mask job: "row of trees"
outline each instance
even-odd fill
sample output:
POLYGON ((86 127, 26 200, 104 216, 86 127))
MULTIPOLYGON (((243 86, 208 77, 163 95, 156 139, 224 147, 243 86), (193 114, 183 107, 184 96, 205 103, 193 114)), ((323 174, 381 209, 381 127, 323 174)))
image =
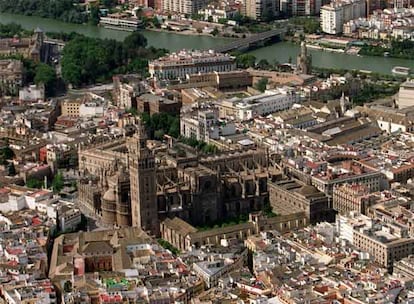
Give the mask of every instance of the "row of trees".
MULTIPOLYGON (((62 190, 64 186, 64 182, 62 173, 58 172, 54 177, 51 184, 51 187, 54 193, 58 193, 62 190)), ((26 184, 27 187, 32 188, 41 189, 44 185, 44 181, 33 177, 31 177, 27 179, 26 184)))
POLYGON ((150 133, 151 138, 154 138, 159 140, 163 139, 164 135, 168 135, 178 139, 180 132, 180 121, 179 117, 166 113, 156 113, 151 116, 147 113, 141 113, 141 117, 145 126, 150 133))
POLYGON ((390 57, 408 59, 414 59, 414 42, 410 40, 392 40, 389 46, 373 45, 366 45, 361 48, 359 54, 363 55, 374 56, 384 56, 384 53, 388 53, 389 58, 390 57))
POLYGON ((17 35, 17 36, 21 37, 24 36, 24 37, 32 35, 33 32, 24 30, 19 24, 14 23, 11 23, 7 24, 0 24, 0 38, 11 38, 17 35))
POLYGON ((214 154, 218 152, 218 150, 217 146, 210 144, 205 143, 207 142, 196 140, 198 139, 192 138, 180 137, 180 141, 206 154, 214 154))
POLYGON ((82 35, 74 35, 74 38, 67 43, 63 51, 62 64, 62 76, 65 81, 75 86, 79 86, 83 84, 91 84, 104 81, 110 78, 113 74, 136 73, 146 74, 147 70, 148 60, 160 57, 168 51, 164 49, 146 48, 147 40, 142 34, 135 32, 130 35, 122 42, 114 40, 90 38, 82 35))
POLYGON ((0 0, 0 11, 5 12, 18 14, 31 15, 61 20, 65 22, 78 23, 83 23, 88 20, 88 16, 83 6, 79 5, 83 1, 79 0, 8 0, 0 0))

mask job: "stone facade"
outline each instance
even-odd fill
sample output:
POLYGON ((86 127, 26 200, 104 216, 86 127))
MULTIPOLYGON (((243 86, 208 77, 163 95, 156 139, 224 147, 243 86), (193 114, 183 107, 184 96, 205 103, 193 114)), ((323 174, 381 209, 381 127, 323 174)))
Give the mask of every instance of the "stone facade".
POLYGON ((339 213, 346 214, 351 211, 357 211, 363 214, 367 214, 367 210, 373 202, 372 203, 372 198, 369 194, 371 193, 368 187, 363 185, 355 184, 343 184, 334 187, 333 194, 333 208, 339 212, 339 213))
POLYGON ((189 250, 193 247, 198 247, 204 245, 219 245, 222 239, 238 239, 242 240, 251 235, 257 234, 262 231, 276 230, 280 232, 286 232, 291 230, 305 227, 308 223, 305 212, 298 212, 289 215, 285 215, 268 218, 259 213, 255 214, 250 214, 248 222, 221 228, 215 228, 205 231, 200 231, 182 220, 176 217, 172 219, 168 218, 160 223, 161 237, 180 250, 184 251, 189 250))
POLYGON ((295 180, 283 180, 279 181, 269 181, 268 185, 270 196, 270 203, 274 212, 278 214, 289 214, 295 212, 304 211, 309 222, 313 224, 322 221, 328 221, 333 222, 335 219, 335 212, 330 206, 329 197, 319 191, 313 186, 304 184, 295 180))

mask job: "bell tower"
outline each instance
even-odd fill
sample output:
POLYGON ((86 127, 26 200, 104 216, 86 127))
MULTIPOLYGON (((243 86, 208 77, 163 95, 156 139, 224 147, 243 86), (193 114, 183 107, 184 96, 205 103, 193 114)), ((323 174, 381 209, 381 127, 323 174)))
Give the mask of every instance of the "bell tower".
POLYGON ((155 159, 153 154, 146 146, 147 137, 145 128, 139 119, 137 126, 137 132, 127 142, 129 157, 130 186, 131 198, 132 226, 140 227, 145 231, 155 236, 159 236, 159 227, 158 212, 156 196, 156 174, 155 159))

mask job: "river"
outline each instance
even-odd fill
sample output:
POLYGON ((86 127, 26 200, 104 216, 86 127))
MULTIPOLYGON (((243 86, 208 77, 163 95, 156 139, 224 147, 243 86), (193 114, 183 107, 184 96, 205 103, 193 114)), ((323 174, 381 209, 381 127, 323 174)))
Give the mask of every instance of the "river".
MULTIPOLYGON (((366 70, 386 74, 391 74, 391 69, 395 66, 401 66, 410 67, 414 72, 414 60, 379 57, 363 56, 359 56, 327 52, 316 50, 308 50, 312 56, 312 61, 314 66, 328 68, 336 68, 366 70)), ((65 23, 60 21, 32 16, 26 16, 0 13, 0 23, 7 23, 14 22, 20 24, 23 28, 31 30, 37 27, 41 28, 47 32, 75 32, 92 37, 122 40, 130 33, 89 25, 84 25, 65 23)), ((185 48, 205 49, 214 47, 226 43, 229 39, 210 37, 208 36, 184 35, 173 33, 142 30, 142 34, 147 38, 149 45, 174 51, 185 48)), ((288 42, 281 42, 249 52, 259 59, 267 59, 271 64, 275 61, 282 63, 288 62, 290 57, 294 63, 300 50, 298 45, 288 42)))

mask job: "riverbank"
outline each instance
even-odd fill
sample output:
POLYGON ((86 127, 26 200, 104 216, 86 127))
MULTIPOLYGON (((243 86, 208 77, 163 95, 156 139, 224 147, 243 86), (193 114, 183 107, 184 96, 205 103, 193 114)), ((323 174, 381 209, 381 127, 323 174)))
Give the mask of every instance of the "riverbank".
MULTIPOLYGON (((28 16, 0 13, 0 23, 17 23, 27 30, 33 30, 39 26, 44 32, 61 32, 68 33, 75 32, 90 37, 105 39, 113 39, 119 41, 123 41, 130 33, 87 24, 79 24, 67 23, 51 19, 32 16, 28 16)), ((229 38, 205 36, 181 35, 176 33, 141 30, 140 32, 146 37, 149 46, 167 49, 171 51, 177 51, 184 48, 193 49, 205 49, 217 47, 229 42, 229 38)))
MULTIPOLYGON (((312 64, 317 67, 326 68, 357 70, 365 70, 377 73, 392 75, 391 69, 396 66, 401 66, 408 67, 414 70, 414 60, 399 59, 383 57, 357 56, 348 54, 342 54, 310 49, 309 52, 312 56, 312 64)), ((93 37, 103 39, 114 39, 118 41, 122 41, 131 33, 107 29, 95 26, 71 24, 49 19, 0 13, 0 19, 2 23, 9 23, 13 22, 21 25, 24 29, 33 30, 38 27, 42 28, 46 32, 54 32, 59 31, 67 33, 75 32, 89 37, 93 37)), ((153 46, 157 48, 164 48, 170 51, 177 51, 185 48, 190 49, 209 49, 221 46, 229 41, 229 38, 205 36, 181 35, 177 33, 141 30, 140 32, 147 38, 148 46, 153 46)), ((292 61, 293 63, 300 51, 300 46, 292 43, 283 41, 275 44, 247 52, 253 55, 259 60, 264 59, 272 63, 276 61, 280 63, 292 61)))

